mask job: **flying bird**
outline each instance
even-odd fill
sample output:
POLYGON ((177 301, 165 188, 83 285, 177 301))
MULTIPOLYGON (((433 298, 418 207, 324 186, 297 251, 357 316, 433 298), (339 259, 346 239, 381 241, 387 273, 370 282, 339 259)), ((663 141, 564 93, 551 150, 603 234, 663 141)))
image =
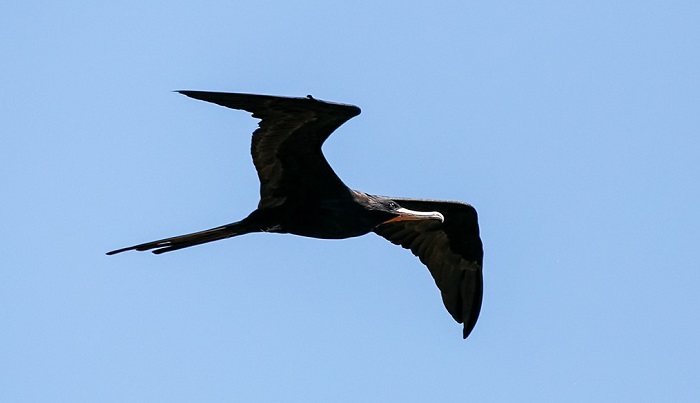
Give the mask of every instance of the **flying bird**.
POLYGON ((402 247, 408 249, 426 265, 441 293, 443 302, 450 315, 463 326, 463 338, 467 338, 475 325, 481 308, 483 289, 482 263, 483 255, 476 210, 470 205, 460 202, 376 196, 348 188, 335 173, 322 153, 322 145, 334 130, 361 112, 357 106, 321 101, 310 96, 297 98, 235 93, 192 91, 176 91, 189 97, 248 112, 260 122, 252 137, 251 153, 260 181, 260 200, 257 208, 243 220, 206 230, 145 243, 108 252, 112 255, 131 250, 152 252, 158 254, 254 232, 286 233, 322 239, 341 239, 359 236, 373 232, 402 247))

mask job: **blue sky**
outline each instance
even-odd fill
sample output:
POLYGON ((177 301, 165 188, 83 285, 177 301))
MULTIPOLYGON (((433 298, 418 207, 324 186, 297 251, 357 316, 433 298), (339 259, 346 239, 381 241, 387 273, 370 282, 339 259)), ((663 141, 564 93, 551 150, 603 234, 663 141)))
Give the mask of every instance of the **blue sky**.
POLYGON ((1 4, 0 184, 3 190, 0 289, 0 394, 6 402, 412 401, 697 401, 700 396, 699 202, 700 4, 689 1, 590 1, 381 3, 377 2, 44 2, 26 1, 1 4), (485 296, 480 321, 467 341, 443 307, 429 272, 410 253, 373 235, 342 241, 324 241, 283 235, 255 234, 158 256, 141 252, 105 257, 108 250, 227 223, 245 217, 257 204, 259 184, 249 156, 250 135, 257 122, 247 114, 192 100, 172 92, 177 88, 303 96, 359 105, 364 112, 337 130, 323 150, 347 185, 373 194, 468 201, 478 209, 485 248, 485 296))

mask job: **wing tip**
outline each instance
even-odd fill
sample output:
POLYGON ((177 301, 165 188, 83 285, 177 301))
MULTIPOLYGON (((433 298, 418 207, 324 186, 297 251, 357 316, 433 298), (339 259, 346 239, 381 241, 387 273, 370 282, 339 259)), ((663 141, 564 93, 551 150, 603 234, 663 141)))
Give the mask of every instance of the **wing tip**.
POLYGON ((475 326, 471 326, 471 327, 465 324, 463 328, 463 339, 467 339, 468 337, 471 333, 475 326))
MULTIPOLYGON (((228 106, 229 97, 238 97, 250 99, 254 99, 258 101, 292 101, 296 102, 301 101, 311 101, 329 107, 337 108, 340 107, 346 110, 346 115, 351 118, 360 114, 361 110, 358 106, 350 104, 327 101, 316 98, 311 95, 307 95, 304 97, 293 97, 266 95, 262 94, 236 93, 209 91, 191 90, 173 90, 173 92, 187 96, 194 99, 221 104, 225 104, 221 106, 228 106)), ((234 109, 242 109, 237 107, 231 107, 234 109)))
POLYGON ((200 93, 200 94, 204 92, 205 91, 187 90, 173 90, 174 93, 176 93, 187 96, 191 98, 193 98, 197 99, 196 94, 200 93))

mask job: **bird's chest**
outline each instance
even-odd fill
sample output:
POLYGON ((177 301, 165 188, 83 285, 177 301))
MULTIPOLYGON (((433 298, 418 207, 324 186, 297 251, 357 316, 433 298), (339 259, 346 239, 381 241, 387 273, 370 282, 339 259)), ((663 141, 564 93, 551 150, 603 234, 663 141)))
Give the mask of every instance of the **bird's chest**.
POLYGON ((284 213, 283 227, 285 231, 296 235, 326 239, 340 239, 361 236, 371 231, 376 224, 365 215, 363 210, 359 209, 354 205, 333 201, 308 204, 298 204, 284 213))

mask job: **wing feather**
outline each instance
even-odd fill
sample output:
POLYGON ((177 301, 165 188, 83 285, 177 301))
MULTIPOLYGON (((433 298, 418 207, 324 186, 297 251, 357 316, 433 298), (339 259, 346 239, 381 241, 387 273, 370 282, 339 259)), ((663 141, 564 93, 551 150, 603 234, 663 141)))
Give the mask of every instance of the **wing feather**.
POLYGON ((320 101, 311 97, 297 98, 248 94, 194 91, 178 91, 184 95, 230 108, 248 111, 261 121, 252 136, 251 153, 261 183, 260 191, 261 197, 259 208, 279 205, 287 198, 313 198, 346 192, 347 188, 332 169, 323 155, 321 148, 324 142, 332 132, 345 122, 361 112, 357 106, 320 101))
POLYGON ((439 211, 445 218, 444 223, 434 220, 406 221, 393 222, 377 226, 373 231, 391 242, 410 250, 427 266, 441 293, 444 305, 453 318, 464 325, 463 338, 467 337, 475 326, 481 307, 483 291, 483 277, 482 273, 483 251, 479 234, 477 214, 473 207, 465 203, 440 201, 391 198, 403 207, 419 211, 439 211))

